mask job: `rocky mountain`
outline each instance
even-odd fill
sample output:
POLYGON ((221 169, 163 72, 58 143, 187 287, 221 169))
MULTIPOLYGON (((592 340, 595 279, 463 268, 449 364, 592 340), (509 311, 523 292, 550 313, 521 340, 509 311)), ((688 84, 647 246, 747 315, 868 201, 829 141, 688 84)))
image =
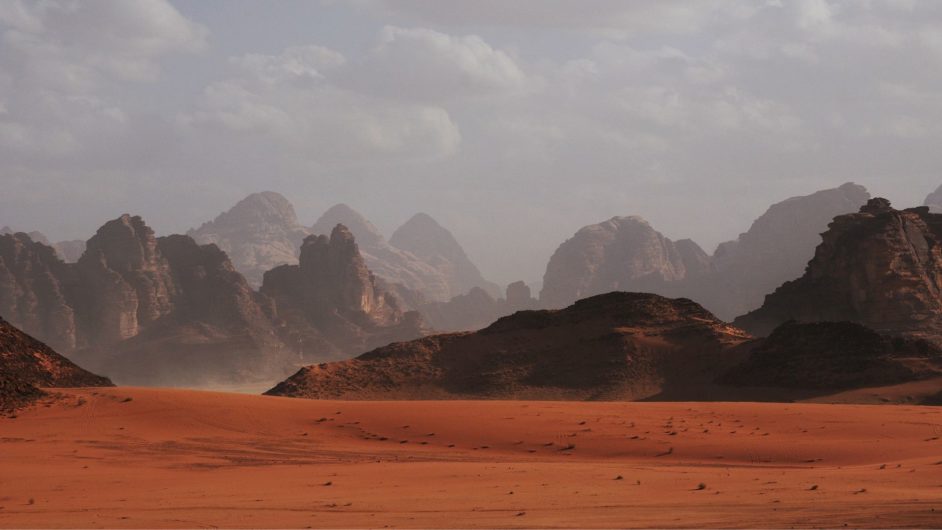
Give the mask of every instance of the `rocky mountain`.
POLYGON ((363 351, 394 340, 407 340, 420 336, 424 329, 419 313, 403 311, 396 298, 382 288, 367 266, 353 234, 341 223, 333 228, 329 238, 323 235, 306 237, 301 247, 299 265, 282 265, 265 274, 261 293, 273 300, 276 308, 276 321, 286 335, 289 344, 297 347, 300 356, 314 356, 320 359, 346 357, 353 351, 363 351))
POLYGON ((721 378, 722 382, 739 386, 793 388, 825 391, 899 384, 908 381, 942 376, 942 348, 925 340, 882 335, 862 325, 848 322, 821 322, 807 323, 787 322, 777 328, 765 339, 761 340, 742 364, 736 366, 721 378))
POLYGON ((942 213, 942 185, 941 185, 929 194, 927 196, 924 201, 923 205, 929 207, 931 213, 942 213))
POLYGON ((109 379, 87 372, 53 350, 53 349, 23 332, 0 317, 0 411, 8 410, 41 395, 40 387, 114 386, 109 379))
POLYGON ((736 349, 751 338, 744 332, 722 322, 694 302, 684 299, 674 300, 651 294, 613 292, 581 300, 562 310, 524 311, 502 318, 481 331, 438 335, 382 347, 350 360, 306 367, 266 393, 271 395, 339 399, 535 398, 540 399, 640 399, 668 392, 694 399, 700 384, 707 384, 741 358, 736 349))
POLYGON ((260 286, 264 272, 283 264, 297 263, 297 253, 302 241, 310 232, 298 222, 293 205, 283 196, 275 192, 267 191, 250 195, 225 212, 194 230, 190 230, 187 234, 200 244, 214 244, 227 254, 234 265, 254 288, 260 286))
MULTIPOLYGON (((85 248, 85 241, 81 240, 67 240, 54 243, 50 243, 49 239, 41 232, 37 231, 26 232, 32 241, 41 243, 54 248, 61 259, 66 262, 73 263, 78 260, 85 248)), ((0 229, 0 235, 12 235, 17 233, 7 225, 0 229)))
POLYGON ((753 223, 751 227, 736 240, 720 244, 713 255, 712 263, 717 272, 685 294, 698 300, 721 318, 730 319, 760 306, 765 296, 783 283, 801 276, 830 221, 836 216, 857 211, 871 197, 864 187, 851 183, 847 183, 837 188, 824 190, 805 196, 793 197, 773 205, 753 223))
POLYGON ((338 204, 327 210, 311 228, 312 234, 328 235, 336 225, 341 224, 348 228, 355 238, 367 266, 375 275, 391 283, 398 283, 409 289, 420 293, 429 300, 444 301, 450 299, 452 290, 445 273, 408 251, 397 248, 388 243, 378 229, 362 215, 345 204, 338 204))
POLYGON ((551 257, 546 269, 540 300, 545 307, 563 307, 581 298, 616 290, 640 291, 671 295, 679 291, 681 282, 689 282, 711 270, 709 257, 692 241, 686 240, 675 243, 652 228, 648 222, 637 216, 616 217, 601 223, 584 227, 559 247, 551 257))
POLYGON ((480 272, 451 233, 426 213, 417 213, 394 232, 389 241, 392 246, 410 252, 443 273, 450 290, 450 297, 467 293, 474 288, 481 288, 493 296, 498 296, 500 291, 498 286, 485 280, 480 272))
POLYGON ((784 322, 849 321, 867 326, 882 334, 900 335, 942 343, 942 214, 931 214, 928 207, 895 210, 885 198, 870 199, 857 213, 837 216, 822 236, 822 240, 802 277, 786 283, 767 296, 762 307, 736 319, 735 324, 756 334, 765 335, 784 322))

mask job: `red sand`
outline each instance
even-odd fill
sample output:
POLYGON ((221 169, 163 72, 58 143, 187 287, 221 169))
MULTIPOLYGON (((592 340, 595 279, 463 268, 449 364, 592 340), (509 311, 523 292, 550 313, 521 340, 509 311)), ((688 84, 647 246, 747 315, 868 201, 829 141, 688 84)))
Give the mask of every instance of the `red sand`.
POLYGON ((0 526, 9 527, 599 527, 649 526, 797 527, 942 527, 942 407, 728 403, 444 402, 333 402, 179 390, 115 388, 65 390, 63 399, 42 403, 0 422, 0 526))

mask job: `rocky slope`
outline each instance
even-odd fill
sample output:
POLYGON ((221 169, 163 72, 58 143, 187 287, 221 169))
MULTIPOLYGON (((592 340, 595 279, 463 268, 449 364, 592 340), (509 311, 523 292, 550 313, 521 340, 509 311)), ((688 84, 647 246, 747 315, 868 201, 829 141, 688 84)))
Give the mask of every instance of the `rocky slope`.
POLYGON ((355 238, 367 266, 375 275, 391 283, 397 283, 420 293, 429 300, 438 301, 445 301, 451 298, 452 289, 445 273, 409 251, 397 248, 388 243, 376 227, 363 216, 345 204, 338 204, 327 210, 311 228, 312 234, 328 235, 336 225, 341 224, 348 228, 355 238))
POLYGON ((736 319, 735 324, 756 334, 765 335, 783 322, 848 321, 863 324, 882 334, 903 335, 942 343, 942 214, 930 214, 927 207, 898 210, 892 208, 886 199, 872 199, 856 213, 835 217, 802 277, 786 283, 767 296, 762 307, 736 319))
POLYGON ((109 379, 91 373, 79 367, 46 345, 23 332, 0 318, 0 412, 15 407, 42 394, 38 387, 113 386, 109 379))
POLYGON ((268 392, 273 395, 319 398, 356 399, 463 398, 611 399, 638 399, 657 395, 665 391, 694 398, 701 383, 706 384, 742 357, 735 349, 750 338, 745 332, 723 323, 691 300, 662 298, 658 295, 616 292, 581 300, 563 310, 523 311, 501 319, 478 332, 437 335, 382 347, 350 360, 306 367, 268 392))
POLYGON ((681 282, 690 281, 710 270, 709 258, 693 241, 674 242, 653 229, 649 223, 637 216, 615 217, 605 222, 584 227, 557 249, 547 265, 540 300, 545 307, 563 307, 581 298, 615 290, 641 291, 670 295, 679 292, 681 282))
POLYGON ((451 233, 426 213, 417 213, 393 233, 389 241, 392 246, 410 252, 438 270, 444 275, 450 290, 450 297, 467 293, 474 287, 483 289, 493 296, 499 296, 500 290, 498 286, 485 280, 480 272, 451 233))
POLYGON ((892 385, 909 381, 942 376, 942 348, 924 340, 882 335, 864 326, 848 322, 824 322, 806 323, 788 322, 776 328, 766 339, 760 340, 748 358, 721 378, 721 382, 739 386, 793 388, 831 391, 844 389, 892 385))
POLYGON ((261 284, 263 273, 279 265, 296 263, 298 250, 302 241, 310 232, 299 223, 293 206, 287 199, 278 193, 267 191, 250 195, 225 212, 194 230, 190 230, 187 234, 200 244, 214 244, 227 254, 235 267, 243 274, 251 286, 257 287, 261 284))
POLYGON ((753 223, 751 227, 736 240, 720 244, 714 253, 712 263, 716 272, 699 285, 693 286, 688 295, 702 303, 721 318, 730 319, 759 307, 766 295, 785 282, 800 277, 821 239, 821 235, 835 216, 857 211, 871 197, 864 187, 851 183, 847 183, 837 188, 819 191, 810 195, 793 197, 773 205, 753 223))

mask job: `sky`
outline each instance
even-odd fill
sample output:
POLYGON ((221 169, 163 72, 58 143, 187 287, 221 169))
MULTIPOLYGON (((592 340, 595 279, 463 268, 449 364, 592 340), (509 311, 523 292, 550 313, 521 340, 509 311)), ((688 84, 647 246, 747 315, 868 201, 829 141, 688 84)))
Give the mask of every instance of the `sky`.
POLYGON ((427 212, 452 231, 487 278, 500 282, 540 280, 551 252, 579 228, 618 215, 640 215, 671 239, 692 238, 708 251, 743 232, 773 202, 854 181, 901 207, 918 205, 942 180, 942 2, 931 1, 545 0, 366 0, 336 1, 0 0, 0 225, 45 232, 52 240, 90 237, 101 224, 126 212, 140 215, 160 234, 182 232, 216 216, 250 192, 279 191, 294 203, 302 223, 309 225, 329 206, 343 201, 364 214, 387 235, 417 211, 427 212))

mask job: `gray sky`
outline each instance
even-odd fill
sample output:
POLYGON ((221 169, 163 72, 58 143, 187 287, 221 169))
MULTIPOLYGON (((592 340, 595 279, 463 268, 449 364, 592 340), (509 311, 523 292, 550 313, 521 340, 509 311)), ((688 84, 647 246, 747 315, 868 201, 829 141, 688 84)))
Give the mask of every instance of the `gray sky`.
POLYGON ((21 2, 0 0, 0 225, 46 232, 52 239, 87 238, 104 221, 126 212, 140 214, 160 233, 180 232, 211 218, 250 192, 272 189, 288 196, 306 225, 333 203, 346 202, 363 213, 388 234, 416 211, 426 211, 451 230, 488 277, 499 282, 540 279, 551 251, 580 227, 617 215, 641 215, 671 239, 691 237, 710 253, 718 242, 736 237, 774 201, 855 180, 900 206, 916 205, 942 181, 942 2, 789 0, 775 1, 515 0, 306 2, 115 0, 21 2))

